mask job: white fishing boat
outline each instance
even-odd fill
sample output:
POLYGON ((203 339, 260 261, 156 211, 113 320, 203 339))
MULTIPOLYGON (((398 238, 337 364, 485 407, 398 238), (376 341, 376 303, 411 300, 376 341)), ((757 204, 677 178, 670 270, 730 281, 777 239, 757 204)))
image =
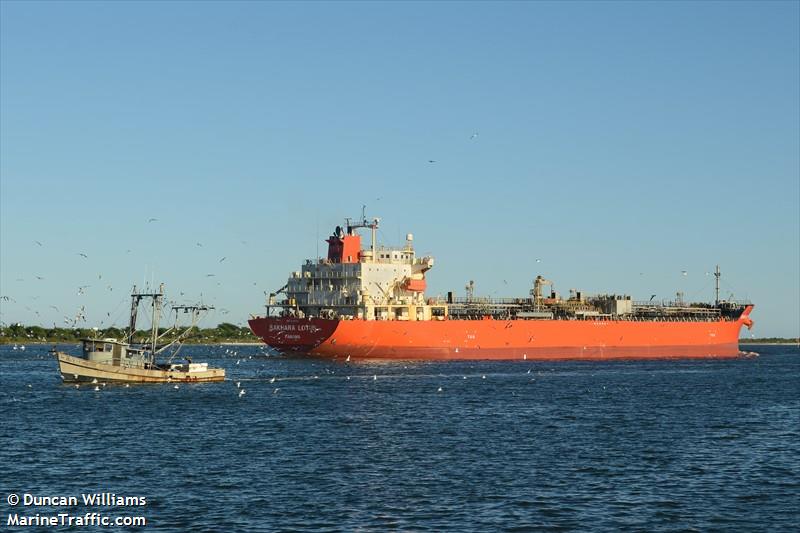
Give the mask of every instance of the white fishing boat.
POLYGON ((127 336, 123 341, 113 338, 91 338, 81 339, 81 355, 77 356, 54 350, 52 352, 58 361, 60 374, 64 382, 80 382, 103 383, 120 382, 133 383, 205 382, 224 381, 225 370, 221 368, 209 368, 207 363, 193 363, 190 357, 177 358, 182 342, 196 326, 200 316, 213 308, 205 305, 171 306, 175 316, 175 325, 159 334, 159 324, 163 299, 163 283, 157 293, 137 293, 134 285, 132 296, 130 323, 127 336), (152 331, 148 342, 133 344, 140 301, 150 299, 152 306, 152 331), (178 327, 178 315, 180 311, 191 316, 191 325, 178 327), (166 337, 171 340, 159 345, 166 337), (161 364, 157 358, 166 359, 161 364), (181 363, 172 362, 176 360, 185 360, 181 363))

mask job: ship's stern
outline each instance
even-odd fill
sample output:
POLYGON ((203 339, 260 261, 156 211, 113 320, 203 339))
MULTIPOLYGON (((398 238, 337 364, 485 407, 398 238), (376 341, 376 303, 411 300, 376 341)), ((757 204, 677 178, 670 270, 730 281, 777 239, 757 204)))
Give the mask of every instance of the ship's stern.
POLYGON ((289 353, 308 354, 331 336, 339 324, 339 320, 331 319, 284 317, 254 317, 247 321, 254 334, 260 338, 269 346, 283 353, 289 353))

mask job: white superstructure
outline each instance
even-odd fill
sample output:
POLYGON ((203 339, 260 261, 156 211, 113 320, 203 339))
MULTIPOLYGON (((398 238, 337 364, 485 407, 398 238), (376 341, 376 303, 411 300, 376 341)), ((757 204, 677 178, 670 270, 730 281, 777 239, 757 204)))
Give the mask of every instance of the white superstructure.
POLYGON ((328 257, 317 261, 307 260, 300 271, 293 272, 284 289, 288 300, 288 313, 300 316, 374 320, 429 320, 446 314, 446 306, 426 306, 424 292, 426 285, 424 273, 434 265, 433 257, 417 258, 413 246, 413 235, 408 234, 403 248, 378 247, 374 242, 379 220, 374 218, 371 223, 352 224, 348 222, 345 228, 339 227, 327 240, 329 245, 328 257), (360 237, 355 231, 359 228, 369 228, 372 232, 372 247, 362 251, 360 237))

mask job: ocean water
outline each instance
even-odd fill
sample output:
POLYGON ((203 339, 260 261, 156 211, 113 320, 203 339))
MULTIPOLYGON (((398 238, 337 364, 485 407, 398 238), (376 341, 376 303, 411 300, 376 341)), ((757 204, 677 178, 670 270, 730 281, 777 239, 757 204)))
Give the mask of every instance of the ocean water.
MULTIPOLYGON (((686 360, 590 362, 339 363, 267 356, 260 346, 196 346, 183 349, 195 359, 225 367, 230 380, 220 384, 111 386, 98 390, 61 384, 55 361, 47 354, 48 347, 30 345, 23 351, 0 345, 0 477, 2 530, 51 530, 7 525, 8 515, 81 515, 98 510, 104 516, 145 516, 147 526, 112 528, 117 531, 518 531, 532 530, 641 531, 729 530, 796 531, 800 523, 800 353, 796 346, 756 346, 759 357, 728 360, 686 360), (145 506, 10 506, 7 495, 77 496, 101 492, 146 497, 145 506)), ((104 528, 82 527, 70 531, 90 531, 104 528)))

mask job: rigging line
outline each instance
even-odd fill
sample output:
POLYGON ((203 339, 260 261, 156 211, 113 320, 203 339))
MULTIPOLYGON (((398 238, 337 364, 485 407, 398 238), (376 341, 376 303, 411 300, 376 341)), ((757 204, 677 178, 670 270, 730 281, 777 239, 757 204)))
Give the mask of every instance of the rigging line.
POLYGON ((735 295, 738 291, 738 290, 726 281, 722 279, 720 279, 720 283, 724 285, 726 289, 728 289, 731 293, 735 295))
POLYGON ((691 302, 694 301, 697 296, 705 291, 709 286, 712 283, 709 279, 702 288, 691 295, 688 300, 691 302))
MULTIPOLYGON (((170 362, 177 353, 180 348, 181 343, 180 342, 182 337, 184 337, 191 329, 191 327, 185 331, 177 335, 177 337, 172 340, 156 352, 161 353, 165 351, 174 345, 178 344, 178 347, 172 355, 169 360, 170 362)), ((173 326, 165 330, 164 333, 157 337, 160 339, 164 337, 171 332, 179 330, 178 323, 178 313, 175 309, 175 322, 173 326)))
POLYGON ((183 344, 179 342, 178 344, 177 342, 177 346, 172 354, 168 360, 168 364, 171 364, 174 359, 178 354, 183 346, 183 344))
POLYGON ((129 299, 124 296, 118 303, 116 307, 109 313, 109 318, 112 320, 108 327, 116 327, 115 325, 117 321, 122 313, 119 307, 129 299))
POLYGON ((391 246, 388 242, 386 235, 383 231, 379 225, 377 232, 380 244, 376 243, 376 246, 391 247, 391 246))

